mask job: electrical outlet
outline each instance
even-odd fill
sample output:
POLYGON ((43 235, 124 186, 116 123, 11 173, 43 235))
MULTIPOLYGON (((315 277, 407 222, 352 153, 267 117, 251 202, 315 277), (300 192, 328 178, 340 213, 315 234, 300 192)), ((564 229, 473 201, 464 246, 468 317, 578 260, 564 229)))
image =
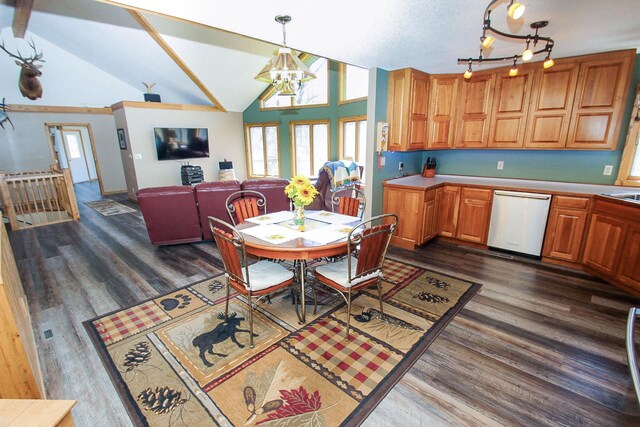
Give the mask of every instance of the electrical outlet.
POLYGON ((398 169, 399 171, 403 171, 404 167, 404 163, 403 162, 399 162, 399 164, 397 165, 399 165, 398 169))
POLYGON ((386 157, 382 156, 380 158, 380 166, 385 166, 386 162, 385 158, 386 157))
POLYGON ((612 175, 613 169, 613 165, 605 165, 604 167, 603 174, 608 176, 612 175))
POLYGON ((142 158, 142 154, 134 154, 134 159, 137 160, 141 160, 142 158))
POLYGON ((497 170, 503 170, 504 168, 504 161, 498 161, 497 164, 497 170))

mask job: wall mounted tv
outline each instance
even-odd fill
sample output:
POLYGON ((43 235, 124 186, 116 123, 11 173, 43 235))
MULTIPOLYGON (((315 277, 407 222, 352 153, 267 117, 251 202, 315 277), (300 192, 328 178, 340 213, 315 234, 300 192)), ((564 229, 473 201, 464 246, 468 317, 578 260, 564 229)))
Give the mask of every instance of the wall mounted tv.
POLYGON ((204 158, 209 157, 208 128, 154 128, 155 142, 157 152, 158 160, 179 160, 195 158, 204 158))

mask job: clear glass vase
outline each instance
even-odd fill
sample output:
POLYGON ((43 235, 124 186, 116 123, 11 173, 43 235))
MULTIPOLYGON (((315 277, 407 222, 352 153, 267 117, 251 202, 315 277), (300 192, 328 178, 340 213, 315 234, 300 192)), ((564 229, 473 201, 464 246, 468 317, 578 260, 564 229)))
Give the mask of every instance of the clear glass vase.
POLYGON ((294 205, 294 224, 298 226, 302 232, 304 227, 305 219, 305 206, 303 205, 294 205))

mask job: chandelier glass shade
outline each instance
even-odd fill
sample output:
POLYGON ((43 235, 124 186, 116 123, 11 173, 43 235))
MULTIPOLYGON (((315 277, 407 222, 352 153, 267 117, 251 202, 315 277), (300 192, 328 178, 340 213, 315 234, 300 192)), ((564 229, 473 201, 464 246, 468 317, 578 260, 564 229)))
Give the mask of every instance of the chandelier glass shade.
POLYGON ((273 86, 277 96, 295 96, 302 83, 317 78, 302 61, 286 45, 286 33, 285 26, 292 18, 287 15, 277 15, 274 20, 282 24, 283 30, 283 45, 256 76, 254 79, 274 85, 273 86))
MULTIPOLYGON (((554 40, 539 34, 539 30, 547 26, 549 21, 537 21, 530 24, 531 29, 535 30, 534 34, 522 35, 512 34, 498 30, 492 26, 491 18, 491 14, 500 0, 491 0, 489 4, 485 10, 482 31, 480 52, 478 57, 458 58, 458 63, 468 63, 469 65, 464 74, 465 79, 470 78, 473 72, 472 68, 473 64, 481 65, 484 62, 513 61, 513 65, 509 72, 509 76, 516 76, 518 71, 517 64, 519 60, 524 62, 532 60, 538 54, 546 53, 546 57, 542 67, 546 69, 552 67, 554 64, 551 54, 554 44, 554 40), (511 40, 525 41, 525 48, 518 54, 501 57, 483 57, 484 50, 492 46, 496 38, 511 40), (539 42, 542 46, 538 47, 539 42)), ((511 0, 507 6, 507 14, 512 19, 517 19, 523 16, 525 5, 511 0)))

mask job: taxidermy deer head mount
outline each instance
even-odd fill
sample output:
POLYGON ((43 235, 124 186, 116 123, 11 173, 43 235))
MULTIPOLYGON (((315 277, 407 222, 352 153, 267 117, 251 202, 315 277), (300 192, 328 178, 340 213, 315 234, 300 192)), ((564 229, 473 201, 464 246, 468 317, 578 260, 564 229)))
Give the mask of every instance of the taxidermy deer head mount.
POLYGON ((39 54, 32 40, 29 44, 35 52, 32 57, 24 58, 18 50, 16 55, 10 52, 4 47, 4 42, 0 43, 0 48, 4 51, 11 57, 16 59, 15 63, 21 67, 21 70, 19 78, 19 89, 23 96, 29 98, 27 99, 36 100, 42 96, 43 90, 38 77, 42 75, 41 71, 39 69, 43 66, 34 64, 36 61, 45 62, 42 58, 43 55, 42 50, 39 54))

